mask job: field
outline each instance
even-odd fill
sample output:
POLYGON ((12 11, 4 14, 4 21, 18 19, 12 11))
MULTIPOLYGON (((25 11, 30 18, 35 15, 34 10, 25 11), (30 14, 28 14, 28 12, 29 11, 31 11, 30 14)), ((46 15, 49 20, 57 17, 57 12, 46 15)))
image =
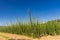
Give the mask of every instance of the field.
MULTIPOLYGON (((60 36, 57 36, 57 35, 60 35, 60 22, 57 21, 56 20, 49 21, 45 23, 38 23, 37 21, 35 24, 34 22, 30 25, 30 23, 26 24, 25 23, 23 24, 19 22, 20 23, 12 24, 13 25, 3 26, 3 27, 0 27, 0 32, 2 32, 1 34, 5 35, 3 33, 10 33, 10 34, 13 34, 13 35, 16 34, 16 35, 24 35, 24 36, 28 36, 29 38, 32 38, 34 39, 37 38, 37 39, 40 39, 41 38, 41 40, 43 40, 47 38, 48 39, 49 38, 53 39, 54 37, 59 40, 58 38, 60 38, 60 36), (51 35, 49 36, 49 35, 51 35), (52 38, 51 37, 52 36, 52 38), (53 37, 53 36, 55 36, 53 37), (45 36, 45 37, 44 37, 45 36), (56 36, 57 36, 57 37, 56 36), (57 37, 58 37, 58 38, 57 37), (42 39, 43 38, 43 39, 42 39)), ((6 36, 9 35, 9 34, 6 35, 6 36)), ((3 37, 5 37, 4 35, 3 37)), ((7 39, 8 37, 6 37, 7 39)), ((13 37, 12 37, 13 38, 13 37)))

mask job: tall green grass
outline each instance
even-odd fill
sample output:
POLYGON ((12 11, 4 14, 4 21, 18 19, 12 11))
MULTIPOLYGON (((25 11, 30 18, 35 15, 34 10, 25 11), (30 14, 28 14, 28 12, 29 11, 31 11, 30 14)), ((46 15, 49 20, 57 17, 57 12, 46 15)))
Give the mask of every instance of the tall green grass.
POLYGON ((31 13, 30 15, 30 10, 28 10, 28 14, 29 16, 30 22, 27 24, 24 23, 24 24, 18 21, 16 24, 13 24, 9 26, 9 25, 4 27, 0 27, 0 32, 3 32, 15 34, 24 35, 32 37, 38 37, 38 38, 45 35, 59 35, 60 33, 60 22, 58 22, 55 20, 49 21, 45 23, 39 23, 38 21, 36 22, 32 22, 31 13))
POLYGON ((46 35, 59 35, 60 33, 60 22, 55 23, 57 22, 55 21, 49 21, 51 22, 41 23, 32 23, 32 25, 31 27, 29 23, 27 24, 21 24, 21 23, 10 25, 11 26, 0 27, 0 32, 3 32, 15 34, 24 35, 32 37, 40 37, 46 35))

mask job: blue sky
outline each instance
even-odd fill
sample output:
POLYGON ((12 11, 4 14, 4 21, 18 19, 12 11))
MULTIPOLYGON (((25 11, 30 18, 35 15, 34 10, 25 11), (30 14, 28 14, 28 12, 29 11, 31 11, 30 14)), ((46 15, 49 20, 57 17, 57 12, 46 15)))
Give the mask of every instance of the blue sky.
POLYGON ((45 21, 57 19, 60 19, 60 0, 0 0, 0 25, 5 25, 11 22, 12 20, 13 23, 17 23, 16 22, 17 17, 21 19, 19 20, 25 21, 29 20, 28 14, 27 11, 29 7, 30 9, 31 15, 33 19, 37 19, 45 22, 45 21))

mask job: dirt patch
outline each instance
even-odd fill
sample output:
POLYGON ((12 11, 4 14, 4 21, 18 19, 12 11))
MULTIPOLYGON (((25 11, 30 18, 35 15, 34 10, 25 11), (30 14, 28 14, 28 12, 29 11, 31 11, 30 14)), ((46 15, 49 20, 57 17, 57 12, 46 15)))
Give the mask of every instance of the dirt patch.
POLYGON ((32 38, 31 37, 27 37, 23 35, 18 35, 14 34, 4 33, 0 33, 0 36, 3 38, 11 40, 32 40, 32 38))
POLYGON ((44 36, 39 39, 41 40, 60 40, 60 35, 55 35, 57 36, 44 36))
POLYGON ((30 37, 27 37, 23 35, 19 35, 6 33, 0 33, 0 40, 60 40, 60 35, 52 36, 45 36, 41 37, 38 39, 39 38, 34 39, 30 37))

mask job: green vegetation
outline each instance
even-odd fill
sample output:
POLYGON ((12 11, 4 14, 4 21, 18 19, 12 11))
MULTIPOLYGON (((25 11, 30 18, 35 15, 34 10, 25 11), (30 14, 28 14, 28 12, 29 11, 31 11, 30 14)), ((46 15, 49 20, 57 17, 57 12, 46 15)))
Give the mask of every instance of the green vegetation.
POLYGON ((19 23, 8 26, 2 27, 0 27, 0 32, 3 32, 15 34, 24 35, 34 37, 40 37, 46 35, 59 35, 60 33, 60 22, 52 21, 48 21, 50 22, 42 23, 32 23, 32 25, 31 27, 29 23, 27 24, 25 24, 19 23))
POLYGON ((9 26, 9 25, 4 27, 0 27, 0 32, 3 32, 15 34, 24 35, 32 37, 36 38, 34 37, 38 37, 38 38, 45 35, 59 35, 60 33, 60 20, 55 20, 49 21, 45 23, 39 23, 38 21, 36 22, 32 22, 32 18, 30 13, 30 9, 28 9, 28 14, 30 21, 28 24, 24 23, 24 24, 20 22, 18 22, 15 24, 13 24, 9 26))

